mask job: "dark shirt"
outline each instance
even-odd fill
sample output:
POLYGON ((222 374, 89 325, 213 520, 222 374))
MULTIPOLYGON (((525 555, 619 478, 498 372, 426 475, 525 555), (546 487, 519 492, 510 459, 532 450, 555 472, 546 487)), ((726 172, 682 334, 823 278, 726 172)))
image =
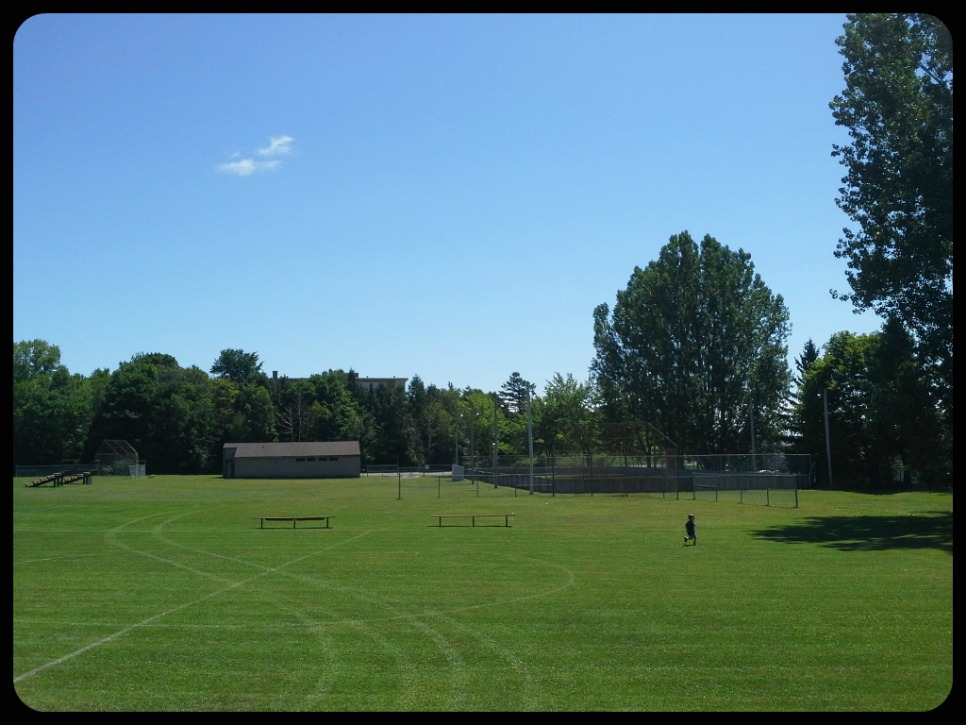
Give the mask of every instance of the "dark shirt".
POLYGON ((686 524, 686 531, 689 537, 695 537, 695 526, 694 522, 689 520, 686 524))

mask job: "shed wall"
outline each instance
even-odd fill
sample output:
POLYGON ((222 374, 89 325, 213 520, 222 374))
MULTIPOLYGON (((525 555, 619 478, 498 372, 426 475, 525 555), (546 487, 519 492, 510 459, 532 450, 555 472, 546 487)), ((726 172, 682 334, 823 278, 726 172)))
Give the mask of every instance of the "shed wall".
POLYGON ((357 456, 341 456, 331 460, 319 460, 311 461, 292 458, 234 458, 234 478, 342 478, 359 477, 361 473, 361 458, 357 456))

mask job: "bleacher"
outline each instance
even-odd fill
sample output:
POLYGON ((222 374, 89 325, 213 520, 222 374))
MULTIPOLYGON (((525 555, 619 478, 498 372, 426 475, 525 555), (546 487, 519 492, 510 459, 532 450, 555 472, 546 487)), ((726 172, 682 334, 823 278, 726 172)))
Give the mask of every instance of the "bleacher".
POLYGON ((36 487, 50 484, 55 487, 78 482, 88 485, 92 483, 93 472, 88 471, 79 473, 57 472, 38 478, 26 484, 26 487, 36 487))

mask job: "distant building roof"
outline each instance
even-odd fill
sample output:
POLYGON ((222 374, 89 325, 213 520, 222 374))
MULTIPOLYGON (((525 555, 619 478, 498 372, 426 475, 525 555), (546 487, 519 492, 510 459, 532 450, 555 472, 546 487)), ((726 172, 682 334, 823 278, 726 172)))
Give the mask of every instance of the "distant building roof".
POLYGON ((361 456, 359 441, 335 441, 333 442, 280 442, 258 443, 224 443, 223 450, 234 449, 234 458, 269 458, 313 456, 361 456))

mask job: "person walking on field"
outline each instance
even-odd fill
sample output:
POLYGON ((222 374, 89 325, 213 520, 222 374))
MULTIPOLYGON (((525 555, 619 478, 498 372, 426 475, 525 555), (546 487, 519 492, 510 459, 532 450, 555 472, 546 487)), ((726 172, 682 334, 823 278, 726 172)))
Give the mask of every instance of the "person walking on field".
POLYGON ((689 540, 693 541, 693 545, 696 545, 696 535, 694 514, 689 514, 685 525, 686 531, 686 535, 684 538, 684 543, 686 546, 689 540))

